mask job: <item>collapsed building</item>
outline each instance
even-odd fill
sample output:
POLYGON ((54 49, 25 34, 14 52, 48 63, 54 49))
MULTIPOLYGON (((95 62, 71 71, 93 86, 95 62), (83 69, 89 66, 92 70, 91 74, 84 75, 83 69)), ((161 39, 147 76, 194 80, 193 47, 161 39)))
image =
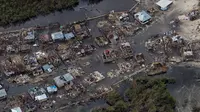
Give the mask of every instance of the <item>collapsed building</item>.
POLYGON ((76 56, 80 57, 84 57, 84 56, 92 54, 96 49, 94 45, 83 45, 83 44, 79 42, 79 43, 76 44, 73 48, 73 49, 76 54, 76 56))
POLYGON ((185 61, 190 61, 194 59, 194 55, 193 51, 190 46, 186 46, 181 49, 182 55, 185 61))
POLYGON ((89 31, 85 24, 86 23, 83 23, 79 24, 75 24, 74 26, 74 30, 76 37, 80 38, 81 39, 88 38, 90 35, 89 31))
POLYGON ((131 46, 130 43, 126 42, 125 43, 121 43, 120 49, 121 49, 123 57, 122 55, 122 57, 126 59, 126 58, 130 58, 133 57, 133 51, 131 46))
POLYGON ((101 72, 95 71, 94 72, 89 75, 89 76, 85 78, 85 82, 89 84, 89 85, 93 83, 96 83, 106 78, 100 73, 101 72))
POLYGON ((152 63, 151 66, 147 69, 147 73, 149 76, 160 75, 158 74, 166 73, 168 69, 168 67, 163 63, 157 62, 152 63))
POLYGON ((44 88, 34 87, 35 88, 30 88, 28 91, 29 94, 33 100, 41 102, 45 101, 49 98, 48 97, 46 94, 46 90, 44 88))
POLYGON ((109 44, 109 42, 106 37, 102 36, 98 36, 100 37, 96 37, 95 40, 96 44, 101 47, 104 46, 105 46, 109 44))
POLYGON ((104 50, 104 52, 102 54, 102 59, 104 63, 107 63, 112 62, 117 58, 116 51, 112 49, 108 49, 104 50))
POLYGON ((1 61, 1 66, 2 70, 6 76, 15 75, 13 74, 18 74, 22 73, 26 71, 26 68, 23 60, 21 56, 19 55, 15 55, 8 57, 8 58, 1 61))
POLYGON ((141 53, 139 53, 135 55, 135 59, 137 63, 141 65, 145 63, 145 59, 143 54, 141 53))
POLYGON ((34 30, 30 30, 28 31, 23 31, 22 34, 22 38, 24 39, 22 39, 24 43, 31 43, 35 42, 35 31, 34 30))

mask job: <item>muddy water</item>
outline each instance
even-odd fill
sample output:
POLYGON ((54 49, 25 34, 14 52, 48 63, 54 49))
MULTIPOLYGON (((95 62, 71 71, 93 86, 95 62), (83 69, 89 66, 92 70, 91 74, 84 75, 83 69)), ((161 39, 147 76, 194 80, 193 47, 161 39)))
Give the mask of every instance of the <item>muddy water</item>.
POLYGON ((63 110, 63 112, 91 112, 89 111, 96 107, 104 107, 108 106, 105 101, 106 100, 96 100, 95 102, 91 102, 86 105, 74 107, 67 108, 66 110, 63 110))
POLYGON ((93 3, 87 2, 90 0, 78 0, 80 1, 79 5, 70 10, 64 10, 61 12, 56 11, 56 12, 49 14, 45 16, 37 16, 37 17, 23 23, 15 26, 11 26, 7 28, 6 29, 1 27, 0 30, 0 31, 15 30, 19 29, 24 28, 30 27, 38 25, 48 25, 49 23, 53 23, 58 22, 61 24, 63 24, 72 23, 72 22, 85 19, 87 17, 92 17, 107 13, 111 11, 112 10, 118 11, 122 11, 130 9, 135 3, 133 0, 95 0, 93 1, 98 1, 93 3))
POLYGON ((176 108, 178 112, 191 112, 193 107, 196 105, 199 105, 200 98, 199 94, 200 90, 200 84, 199 80, 200 76, 200 70, 199 68, 183 66, 178 66, 174 67, 169 70, 167 75, 175 79, 176 81, 176 83, 168 86, 168 88, 171 94, 176 100, 177 104, 177 108, 176 108))

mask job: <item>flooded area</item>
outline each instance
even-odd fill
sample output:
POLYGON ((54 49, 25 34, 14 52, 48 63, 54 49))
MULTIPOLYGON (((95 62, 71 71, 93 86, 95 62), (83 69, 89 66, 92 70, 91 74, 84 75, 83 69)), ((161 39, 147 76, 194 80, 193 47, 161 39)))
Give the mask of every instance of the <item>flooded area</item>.
POLYGON ((0 31, 19 30, 18 29, 31 27, 39 25, 39 26, 43 26, 47 25, 51 23, 55 23, 57 22, 61 24, 65 24, 72 23, 75 21, 83 20, 87 17, 92 17, 104 14, 106 14, 111 11, 113 10, 118 11, 124 11, 129 9, 136 3, 132 0, 95 0, 99 2, 89 3, 89 1, 87 0, 79 0, 79 5, 74 8, 70 10, 64 10, 61 12, 56 11, 53 13, 49 14, 45 16, 38 16, 23 23, 15 26, 11 26, 7 28, 0 27, 0 31))
POLYGON ((176 99, 177 103, 177 111, 180 112, 189 112, 191 111, 193 107, 199 106, 199 102, 200 98, 199 96, 200 88, 199 77, 200 79, 200 72, 199 68, 184 66, 174 66, 168 71, 167 76, 174 78, 176 81, 176 83, 171 85, 168 85, 168 88, 172 96, 176 99))
MULTIPOLYGON (((27 99, 31 99, 37 101, 36 96, 40 96, 40 92, 48 96, 47 100, 47 104, 43 103, 39 106, 35 103, 42 112, 47 108, 49 112, 56 110, 61 110, 64 112, 88 112, 95 107, 108 106, 105 100, 101 99, 102 97, 119 85, 118 91, 122 96, 125 90, 131 86, 130 82, 125 80, 130 79, 134 76, 152 76, 157 75, 162 77, 163 75, 175 79, 177 83, 167 86, 171 94, 176 100, 178 112, 190 112, 193 107, 199 105, 200 97, 196 94, 200 92, 200 71, 198 68, 181 66, 174 64, 172 67, 170 59, 175 57, 174 49, 178 49, 180 57, 184 57, 184 52, 180 52, 188 41, 183 39, 185 43, 179 42, 183 37, 177 33, 175 37, 175 30, 171 28, 169 22, 177 16, 176 12, 168 13, 159 12, 155 14, 150 12, 153 17, 147 20, 149 23, 144 25, 142 21, 135 16, 136 9, 140 10, 148 10, 148 8, 144 8, 142 4, 136 7, 134 11, 122 12, 130 9, 136 2, 132 0, 102 0, 92 3, 87 0, 80 0, 79 5, 71 9, 60 12, 57 11, 45 16, 39 16, 16 26, 11 26, 7 28, 0 28, 0 31, 6 31, 24 28, 23 30, 9 33, 2 34, 2 52, 4 51, 6 55, 2 55, 2 66, 4 73, 7 77, 2 77, 2 83, 7 92, 8 96, 14 99, 7 108, 13 107, 12 102, 25 109, 30 107, 23 104, 32 104, 32 101, 27 99), (15 102, 19 96, 27 101, 19 105, 15 102), (78 23, 75 21, 85 20, 85 19, 102 15, 107 14, 96 19, 92 19, 78 23), (48 87, 52 88, 57 86, 60 90, 49 91, 48 87), (36 27, 33 29, 25 29, 33 26, 45 26, 43 27, 36 27), (17 72, 13 74, 19 74, 20 76, 12 76, 13 70, 17 72), (173 35, 165 34, 169 32, 174 32, 173 35), (150 40, 149 46, 146 45, 148 40, 150 40), (175 41, 172 39, 181 37, 175 41), (60 23, 54 25, 49 23, 60 23), (51 94, 52 91, 57 94, 51 94), (13 64, 13 68, 9 67, 13 64), (47 89, 48 93, 43 89, 47 89), (25 96, 29 94, 29 98, 25 96), (154 35, 159 35, 158 38, 154 35)), ((200 45, 196 47, 200 50, 200 45)))
POLYGON ((98 100, 97 100, 93 102, 88 103, 88 104, 76 107, 72 107, 68 108, 65 110, 62 111, 66 112, 90 112, 91 109, 98 107, 104 107, 108 106, 105 101, 106 100, 100 100, 102 99, 98 100))

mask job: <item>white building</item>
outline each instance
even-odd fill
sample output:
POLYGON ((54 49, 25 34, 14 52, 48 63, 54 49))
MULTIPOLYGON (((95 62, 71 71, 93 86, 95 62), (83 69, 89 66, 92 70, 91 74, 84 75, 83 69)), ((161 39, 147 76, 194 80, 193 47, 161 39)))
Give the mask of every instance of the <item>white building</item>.
POLYGON ((169 7, 173 2, 170 0, 161 0, 156 3, 160 8, 160 9, 164 11, 168 9, 169 7))

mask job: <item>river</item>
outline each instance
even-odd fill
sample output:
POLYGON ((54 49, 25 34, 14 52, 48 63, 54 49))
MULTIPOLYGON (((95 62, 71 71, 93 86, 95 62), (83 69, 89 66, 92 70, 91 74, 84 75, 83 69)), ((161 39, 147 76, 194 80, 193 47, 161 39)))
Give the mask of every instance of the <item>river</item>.
POLYGON ((72 23, 72 22, 85 19, 87 17, 92 17, 100 15, 105 14, 113 10, 118 11, 124 11, 130 9, 135 3, 135 1, 133 0, 95 0, 93 1, 98 1, 100 2, 90 3, 89 4, 89 0, 79 0, 79 5, 70 10, 63 10, 62 12, 56 11, 52 13, 45 16, 42 16, 40 15, 25 22, 23 24, 19 24, 14 26, 10 26, 6 28, 0 27, 0 31, 16 30, 18 29, 32 27, 38 25, 45 26, 43 25, 48 25, 49 23, 53 23, 58 22, 61 24, 63 24, 72 23))

